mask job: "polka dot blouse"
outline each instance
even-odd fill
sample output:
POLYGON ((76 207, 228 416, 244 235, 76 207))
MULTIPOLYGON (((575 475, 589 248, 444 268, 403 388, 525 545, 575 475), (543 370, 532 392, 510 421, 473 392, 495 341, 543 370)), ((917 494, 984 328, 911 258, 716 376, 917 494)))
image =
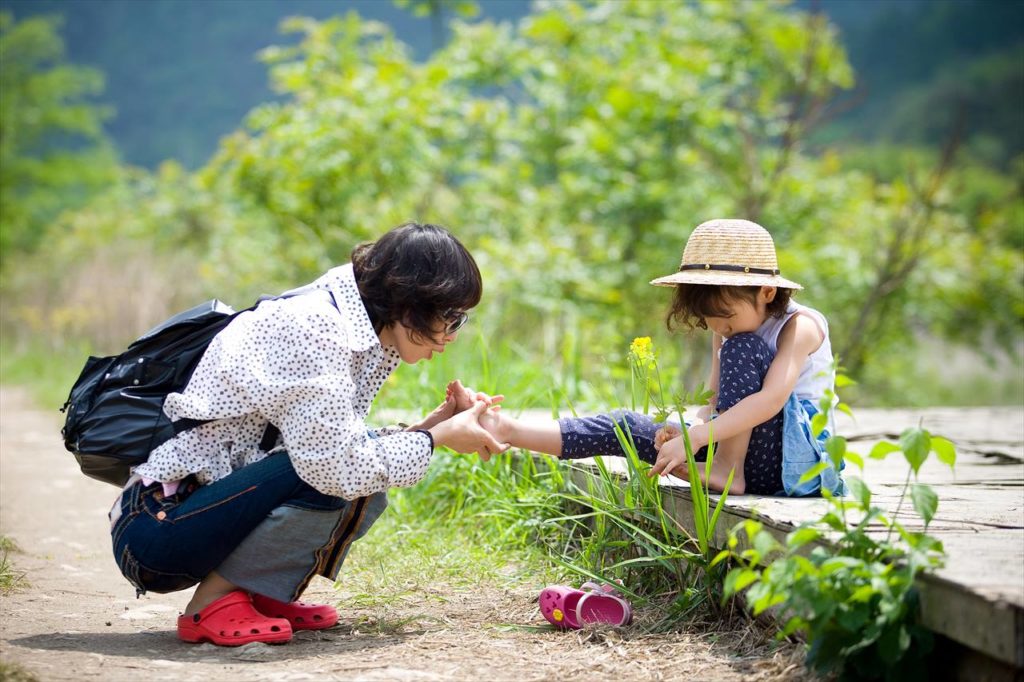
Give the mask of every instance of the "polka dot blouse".
POLYGON ((285 299, 265 301, 253 311, 242 313, 214 338, 183 392, 168 395, 163 409, 172 420, 187 418, 214 421, 183 433, 154 450, 147 462, 135 468, 142 477, 169 483, 193 474, 205 485, 267 456, 258 447, 269 421, 281 431, 280 441, 270 452, 286 451, 299 477, 322 493, 352 499, 395 487, 412 486, 424 476, 431 460, 432 444, 429 434, 390 429, 369 432, 364 422, 374 397, 401 360, 393 347, 382 347, 359 297, 351 264, 331 270, 310 286, 313 291, 285 299))

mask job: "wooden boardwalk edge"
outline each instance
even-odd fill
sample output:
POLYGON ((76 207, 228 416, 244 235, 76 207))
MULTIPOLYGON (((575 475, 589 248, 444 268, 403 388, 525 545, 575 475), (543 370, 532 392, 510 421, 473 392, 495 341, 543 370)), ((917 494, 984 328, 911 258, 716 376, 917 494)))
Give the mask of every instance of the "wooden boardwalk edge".
MULTIPOLYGON (((934 574, 920 574, 916 582, 921 601, 921 622, 928 629, 985 655, 1020 669, 1024 669, 1024 609, 1021 604, 990 598, 961 583, 954 582, 934 574)), ((730 504, 727 499, 715 531, 715 546, 721 548, 727 545, 728 529, 745 520, 756 517, 782 544, 786 535, 795 528, 794 524, 754 513, 749 509, 730 504)), ((691 531, 695 528, 689 488, 681 486, 662 486, 665 510, 684 527, 691 531)), ((571 473, 574 483, 584 489, 599 480, 596 466, 581 462, 575 462, 571 473)), ((748 501, 754 496, 743 496, 748 501)), ((785 501, 774 499, 775 504, 785 501)))

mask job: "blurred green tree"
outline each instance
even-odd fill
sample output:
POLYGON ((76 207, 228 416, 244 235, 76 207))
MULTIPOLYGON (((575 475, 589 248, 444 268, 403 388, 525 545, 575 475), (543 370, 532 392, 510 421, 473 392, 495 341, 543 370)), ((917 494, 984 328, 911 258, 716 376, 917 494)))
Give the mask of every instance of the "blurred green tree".
MULTIPOLYGON (((546 2, 518 24, 452 21, 450 42, 425 62, 417 62, 386 26, 352 14, 323 21, 295 18, 284 26, 299 42, 263 52, 281 100, 257 107, 204 168, 192 175, 170 165, 134 181, 57 223, 63 237, 55 258, 82 260, 85 251, 128 238, 186 258, 190 271, 171 276, 239 301, 298 282, 348 258, 352 246, 411 218, 450 225, 476 254, 487 284, 481 327, 517 354, 601 383, 632 336, 660 336, 668 294, 646 282, 674 270, 692 226, 712 217, 737 216, 758 220, 775 235, 784 273, 806 285, 800 299, 823 310, 832 323, 833 345, 869 391, 900 403, 922 335, 980 346, 993 338, 1012 348, 1024 317, 1021 180, 989 169, 950 144, 944 154, 917 150, 807 153, 808 131, 827 116, 836 91, 851 86, 853 77, 835 30, 820 16, 763 3, 546 2)), ((709 357, 704 348, 659 341, 667 366, 677 365, 688 384, 700 377, 709 357)))
POLYGON ((62 209, 78 205, 91 193, 111 180, 116 169, 116 157, 103 132, 102 124, 111 112, 91 99, 103 90, 103 76, 97 70, 65 63, 63 42, 59 35, 60 19, 55 17, 36 17, 17 22, 5 11, 0 17, 0 185, 0 267, 16 254, 29 252, 39 244, 46 226, 62 209))
POLYGON ((449 13, 458 17, 469 18, 477 16, 480 11, 478 3, 473 0, 393 0, 393 4, 399 8, 410 10, 416 17, 429 17, 431 22, 432 47, 435 51, 444 45, 446 31, 445 14, 449 13))

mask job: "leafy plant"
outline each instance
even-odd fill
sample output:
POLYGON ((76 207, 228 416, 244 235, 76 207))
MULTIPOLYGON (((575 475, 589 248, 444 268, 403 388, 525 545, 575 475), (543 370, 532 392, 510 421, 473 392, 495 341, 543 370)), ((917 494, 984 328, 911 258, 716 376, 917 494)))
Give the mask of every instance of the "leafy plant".
MULTIPOLYGON (((674 602, 653 628, 672 627, 702 606, 717 609, 721 593, 722 571, 712 566, 715 532, 731 479, 713 506, 709 486, 696 475, 700 470, 684 427, 681 432, 691 474, 690 499, 695 525, 693 532, 681 524, 666 507, 659 479, 649 476, 650 465, 642 460, 627 420, 616 418, 614 428, 626 466, 626 481, 609 469, 600 457, 596 458, 597 476, 590 479, 586 488, 564 493, 565 502, 588 511, 553 521, 559 522, 588 520, 589 525, 578 541, 578 559, 557 558, 565 567, 587 577, 608 580, 625 577, 628 591, 636 595, 675 594, 674 602)), ((650 337, 639 337, 632 342, 628 356, 630 368, 630 401, 634 411, 639 401, 644 415, 655 409, 654 421, 661 424, 674 413, 683 424, 683 405, 705 402, 709 394, 702 386, 690 394, 679 393, 667 401, 658 365, 657 355, 650 337)), ((714 456, 714 442, 708 446, 704 480, 708 480, 714 456)))
MULTIPOLYGON (((920 663, 931 647, 931 634, 917 623, 917 596, 913 583, 919 572, 941 567, 944 553, 941 541, 926 532, 939 504, 933 489, 916 481, 921 466, 931 453, 951 468, 955 462, 954 444, 919 427, 904 430, 898 444, 884 441, 875 446, 868 457, 882 459, 895 452, 902 452, 908 464, 907 478, 895 512, 891 515, 874 504, 869 486, 860 477, 846 477, 850 497, 841 499, 822 489, 829 506, 820 518, 800 526, 780 541, 757 520, 746 520, 730 532, 729 546, 714 559, 715 564, 731 557, 737 564, 726 576, 724 588, 727 597, 743 593, 755 616, 771 609, 784 625, 779 634, 780 639, 799 631, 808 641, 807 664, 821 672, 836 672, 844 679, 882 678, 896 680, 922 678, 926 669, 920 663), (908 490, 916 514, 923 522, 923 531, 910 530, 899 519, 908 490)), ((810 469, 801 481, 813 479, 824 468, 848 460, 863 470, 863 458, 848 450, 844 438, 834 435, 824 444, 833 461, 810 469)), ((832 400, 822 401, 826 418, 813 421, 816 434, 823 429, 832 400)))

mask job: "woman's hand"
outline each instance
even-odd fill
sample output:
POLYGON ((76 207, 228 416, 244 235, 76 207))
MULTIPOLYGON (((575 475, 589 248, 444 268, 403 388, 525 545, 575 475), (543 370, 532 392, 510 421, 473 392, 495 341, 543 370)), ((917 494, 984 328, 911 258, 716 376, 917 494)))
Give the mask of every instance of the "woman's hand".
POLYGON ((489 407, 485 401, 479 399, 468 409, 428 429, 434 440, 435 446, 443 446, 463 454, 475 452, 485 461, 493 455, 503 452, 511 446, 507 443, 501 443, 478 422, 479 418, 489 407))

